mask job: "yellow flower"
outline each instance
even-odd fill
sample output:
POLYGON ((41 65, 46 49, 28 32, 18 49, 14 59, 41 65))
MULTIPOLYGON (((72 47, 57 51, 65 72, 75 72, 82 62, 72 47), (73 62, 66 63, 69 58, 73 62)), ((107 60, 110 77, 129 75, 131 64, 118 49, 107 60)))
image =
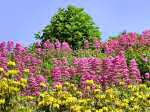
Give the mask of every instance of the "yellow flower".
POLYGON ((76 106, 71 106, 71 110, 74 112, 81 112, 82 107, 78 105, 74 105, 76 106))
POLYGON ((4 69, 0 67, 0 72, 3 72, 4 70, 4 69))
POLYGON ((50 103, 54 102, 55 98, 50 96, 49 96, 47 100, 49 103, 50 103))
POLYGON ((9 87, 9 90, 13 92, 17 92, 21 89, 14 87, 9 87))
POLYGON ((86 83, 90 85, 93 85, 94 83, 94 81, 92 80, 86 80, 86 83))
POLYGON ((5 77, 2 79, 5 81, 8 79, 5 77))
POLYGON ((66 100, 67 103, 72 103, 77 101, 77 98, 75 97, 68 97, 66 100))
POLYGON ((120 104, 121 102, 117 100, 115 100, 115 105, 120 106, 120 104))
POLYGON ((128 86, 129 90, 130 89, 133 87, 130 83, 128 86))
POLYGON ((73 90, 76 91, 77 89, 77 87, 73 87, 73 90))
POLYGON ((121 81, 119 84, 123 86, 125 85, 125 82, 121 81))
POLYGON ((40 82, 40 86, 45 87, 46 87, 46 84, 42 82, 41 84, 40 82))
POLYGON ((38 106, 40 106, 44 105, 44 101, 40 101, 38 104, 38 106))
POLYGON ((121 108, 124 108, 128 106, 128 104, 127 103, 123 103, 123 101, 120 105, 121 108))
POLYGON ((93 112, 89 109, 87 110, 84 111, 86 112, 93 112))
POLYGON ((87 103, 88 102, 84 99, 79 99, 79 101, 78 102, 82 105, 86 105, 87 103))
POLYGON ((10 82, 16 86, 21 84, 19 83, 21 82, 16 81, 12 81, 10 82))
POLYGON ((62 89, 62 85, 60 84, 58 84, 55 86, 57 90, 61 90, 62 89))
POLYGON ((137 105, 136 105, 132 108, 135 110, 137 110, 141 108, 137 105))
POLYGON ((89 90, 91 89, 90 86, 87 86, 86 89, 89 90))
POLYGON ((106 90, 106 93, 112 94, 113 93, 113 89, 111 88, 110 88, 106 90))
POLYGON ((115 112, 123 112, 123 109, 119 109, 117 108, 116 107, 115 112))
POLYGON ((27 80, 23 78, 21 78, 20 82, 26 84, 27 84, 27 80))
POLYGON ((27 100, 33 100, 35 98, 32 96, 27 96, 27 100))
POLYGON ((17 75, 19 71, 17 70, 10 70, 6 73, 8 73, 8 75, 17 75))
POLYGON ((65 82, 64 85, 67 86, 70 84, 67 82, 65 82))
POLYGON ((139 88, 146 89, 147 88, 146 84, 141 84, 140 83, 139 88))
POLYGON ((100 99, 105 99, 106 97, 106 95, 100 95, 100 99))
POLYGON ((73 88, 75 85, 74 84, 70 84, 70 88, 73 88))
POLYGON ((16 66, 16 63, 12 61, 9 61, 8 64, 8 66, 16 66))
POLYGON ((59 104, 55 103, 54 102, 53 107, 59 109, 59 104))
POLYGON ((4 104, 5 103, 5 99, 0 99, 0 104, 4 104))
POLYGON ((100 91, 100 89, 95 89, 94 92, 94 94, 98 94, 100 91))
POLYGON ((29 73, 31 71, 29 69, 25 69, 24 71, 25 73, 29 73))
POLYGON ((101 89, 101 86, 100 85, 96 85, 97 90, 98 89, 101 89))
POLYGON ((108 112, 108 107, 104 107, 102 108, 103 110, 104 111, 108 112))
POLYGON ((129 100, 128 99, 124 99, 123 102, 128 104, 129 102, 129 100))
POLYGON ((130 101, 134 101, 134 97, 130 97, 130 101))
POLYGON ((103 112, 103 109, 98 109, 100 110, 96 110, 96 112, 103 112))
POLYGON ((144 97, 141 95, 136 96, 140 99, 142 99, 144 97))
POLYGON ((82 95, 82 92, 81 91, 77 91, 76 94, 80 96, 82 95))

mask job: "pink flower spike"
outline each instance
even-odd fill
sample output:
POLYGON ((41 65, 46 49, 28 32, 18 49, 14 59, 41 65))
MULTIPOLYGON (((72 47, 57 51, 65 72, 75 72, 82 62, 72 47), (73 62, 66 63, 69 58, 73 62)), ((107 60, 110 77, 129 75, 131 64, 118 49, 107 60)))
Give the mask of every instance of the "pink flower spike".
POLYGON ((13 49, 14 47, 14 42, 12 41, 8 41, 7 46, 9 51, 13 49))
POLYGON ((150 73, 145 73, 145 77, 146 79, 150 79, 150 73))

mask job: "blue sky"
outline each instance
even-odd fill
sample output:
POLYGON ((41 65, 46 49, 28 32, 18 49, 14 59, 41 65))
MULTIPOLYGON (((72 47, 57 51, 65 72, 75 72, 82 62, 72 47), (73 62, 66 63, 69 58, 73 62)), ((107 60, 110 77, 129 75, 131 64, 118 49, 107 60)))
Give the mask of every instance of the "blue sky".
POLYGON ((57 12, 58 8, 62 7, 66 7, 69 3, 70 4, 80 7, 83 7, 87 13, 88 13, 92 16, 94 21, 101 29, 103 34, 102 37, 103 40, 107 40, 108 36, 113 35, 115 35, 122 31, 126 29, 128 31, 141 32, 145 29, 149 29, 150 27, 150 0, 0 0, 0 41, 4 41, 13 40, 16 42, 20 42, 25 45, 28 45, 34 41, 35 41, 34 36, 33 34, 41 30, 49 23, 52 16, 57 12))

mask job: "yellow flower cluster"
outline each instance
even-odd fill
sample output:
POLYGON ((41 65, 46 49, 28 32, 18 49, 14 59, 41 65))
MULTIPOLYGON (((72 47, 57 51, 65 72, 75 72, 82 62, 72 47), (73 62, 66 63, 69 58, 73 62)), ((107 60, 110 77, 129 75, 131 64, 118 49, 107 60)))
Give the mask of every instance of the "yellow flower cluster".
POLYGON ((16 66, 16 63, 12 61, 9 61, 8 64, 8 66, 14 66, 12 67, 16 66))
POLYGON ((62 85, 60 84, 58 84, 55 86, 57 90, 61 90, 62 89, 62 85))
POLYGON ((16 75, 20 72, 17 70, 7 70, 9 71, 5 74, 7 74, 11 76, 16 75))
POLYGON ((38 105, 39 108, 48 107, 44 109, 48 109, 50 111, 55 111, 60 112, 64 111, 79 112, 122 112, 126 111, 131 112, 137 112, 141 111, 142 112, 146 111, 146 109, 148 109, 150 105, 150 88, 148 87, 144 84, 139 85, 135 85, 123 86, 123 84, 120 85, 122 86, 117 87, 113 86, 105 89, 106 90, 103 90, 91 80, 87 80, 86 82, 88 87, 92 87, 88 85, 95 85, 95 89, 86 89, 86 94, 84 89, 80 89, 76 87, 76 85, 67 82, 63 85, 57 85, 57 89, 52 90, 48 92, 41 94, 38 105), (72 88, 77 88, 75 89, 72 88))
POLYGON ((31 71, 29 69, 25 69, 24 71, 25 73, 29 73, 31 71))
POLYGON ((90 85, 93 85, 94 83, 94 81, 92 80, 86 80, 86 83, 90 85))
POLYGON ((4 69, 0 67, 0 72, 4 72, 4 69))
MULTIPOLYGON (((6 71, 2 68, 0 68, 0 71, 4 73, 2 74, 0 74, 1 75, 0 80, 0 111, 3 112, 3 111, 6 112, 10 109, 15 105, 16 105, 17 100, 16 102, 16 100, 20 95, 21 90, 26 87, 27 81, 27 79, 21 78, 21 80, 16 80, 16 78, 11 76, 17 75, 19 71, 18 70, 10 69, 7 71, 6 71)), ((9 65, 14 65, 12 66, 16 65, 13 63, 9 63, 9 65)))

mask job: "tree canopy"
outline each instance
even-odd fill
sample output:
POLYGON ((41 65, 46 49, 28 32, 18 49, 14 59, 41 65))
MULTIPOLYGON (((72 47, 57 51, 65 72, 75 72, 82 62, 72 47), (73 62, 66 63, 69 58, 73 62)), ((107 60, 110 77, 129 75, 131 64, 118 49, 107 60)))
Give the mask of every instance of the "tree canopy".
POLYGON ((61 42, 65 41, 69 43, 73 48, 77 48, 82 47, 84 42, 86 39, 90 41, 91 41, 96 37, 100 39, 101 33, 98 28, 93 21, 92 17, 88 14, 85 12, 83 8, 80 8, 70 5, 65 9, 66 8, 60 8, 56 14, 52 17, 50 22, 42 31, 42 35, 38 35, 38 33, 37 32, 36 38, 40 39, 43 41, 45 41, 49 39, 50 41, 54 41, 57 39, 61 41, 61 42))

